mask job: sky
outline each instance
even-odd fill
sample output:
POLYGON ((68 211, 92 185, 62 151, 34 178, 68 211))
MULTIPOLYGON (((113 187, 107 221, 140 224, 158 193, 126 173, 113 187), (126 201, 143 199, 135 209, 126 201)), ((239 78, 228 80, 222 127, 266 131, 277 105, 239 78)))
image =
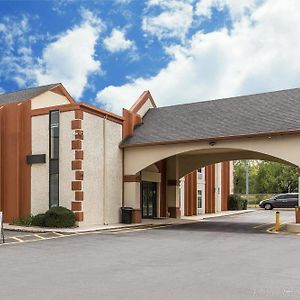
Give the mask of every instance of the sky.
POLYGON ((28 1, 0 0, 0 93, 13 91, 30 87, 60 82, 64 85, 76 101, 82 101, 120 114, 122 108, 129 108, 144 90, 149 90, 158 106, 163 106, 292 88, 300 86, 300 0, 84 0, 28 1))

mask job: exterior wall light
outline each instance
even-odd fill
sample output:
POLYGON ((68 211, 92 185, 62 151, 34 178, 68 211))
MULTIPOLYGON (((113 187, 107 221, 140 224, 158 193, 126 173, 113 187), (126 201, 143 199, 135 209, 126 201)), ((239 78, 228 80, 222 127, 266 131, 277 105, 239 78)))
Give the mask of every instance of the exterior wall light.
POLYGON ((214 141, 213 141, 209 142, 210 147, 211 146, 213 146, 217 143, 214 141))

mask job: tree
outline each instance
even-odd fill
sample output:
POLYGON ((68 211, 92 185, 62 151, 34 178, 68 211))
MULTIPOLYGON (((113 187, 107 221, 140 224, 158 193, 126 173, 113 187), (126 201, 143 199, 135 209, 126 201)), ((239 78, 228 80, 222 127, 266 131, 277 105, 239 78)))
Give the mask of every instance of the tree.
MULTIPOLYGON (((278 163, 266 161, 261 161, 253 160, 249 162, 249 193, 252 194, 279 193, 298 192, 298 179, 297 168, 290 166, 278 163)), ((240 160, 234 162, 234 183, 235 193, 245 194, 246 188, 246 161, 240 160)))
POLYGON ((298 178, 297 169, 294 167, 278 163, 271 162, 267 161, 261 161, 258 166, 256 181, 256 189, 257 193, 281 193, 298 192, 298 178))
MULTIPOLYGON (((237 160, 239 161, 234 161, 234 187, 235 193, 241 194, 245 194, 246 192, 246 161, 244 160, 237 160)), ((256 161, 252 160, 254 161, 249 161, 249 169, 248 167, 249 173, 249 193, 255 193, 255 189, 256 181, 255 181, 257 170, 256 165, 256 161)))

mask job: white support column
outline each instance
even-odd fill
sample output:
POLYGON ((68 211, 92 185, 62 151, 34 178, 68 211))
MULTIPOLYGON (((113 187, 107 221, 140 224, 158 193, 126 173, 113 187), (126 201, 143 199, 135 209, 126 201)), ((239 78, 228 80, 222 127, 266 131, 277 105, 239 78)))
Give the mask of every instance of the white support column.
POLYGON ((298 208, 300 205, 300 167, 298 167, 298 208))
POLYGON ((123 179, 124 180, 123 185, 124 183, 124 206, 127 207, 132 207, 133 209, 133 217, 132 222, 135 223, 140 223, 141 221, 141 217, 140 196, 140 186, 141 176, 139 175, 125 175, 123 179))
POLYGON ((300 177, 298 172, 298 206, 300 206, 300 177))
POLYGON ((167 159, 167 181, 166 196, 168 208, 168 210, 170 217, 174 218, 178 218, 180 217, 180 213, 179 194, 180 193, 179 186, 179 167, 178 158, 179 157, 175 156, 167 159))

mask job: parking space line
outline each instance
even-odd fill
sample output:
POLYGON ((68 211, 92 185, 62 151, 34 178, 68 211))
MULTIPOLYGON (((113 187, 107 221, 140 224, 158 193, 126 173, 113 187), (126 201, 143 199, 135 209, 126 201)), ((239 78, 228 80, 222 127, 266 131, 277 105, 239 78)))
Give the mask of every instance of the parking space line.
POLYGON ((15 241, 23 243, 25 241, 17 237, 12 237, 10 238, 17 240, 15 241))
POLYGON ((255 228, 253 229, 258 228, 269 225, 273 224, 275 223, 273 223, 267 222, 269 223, 265 223, 257 225, 251 228, 255 228))
POLYGON ((37 234, 35 234, 33 235, 43 240, 48 239, 44 237, 37 234))
POLYGON ((56 232, 52 232, 55 234, 59 236, 66 236, 66 235, 56 232))

